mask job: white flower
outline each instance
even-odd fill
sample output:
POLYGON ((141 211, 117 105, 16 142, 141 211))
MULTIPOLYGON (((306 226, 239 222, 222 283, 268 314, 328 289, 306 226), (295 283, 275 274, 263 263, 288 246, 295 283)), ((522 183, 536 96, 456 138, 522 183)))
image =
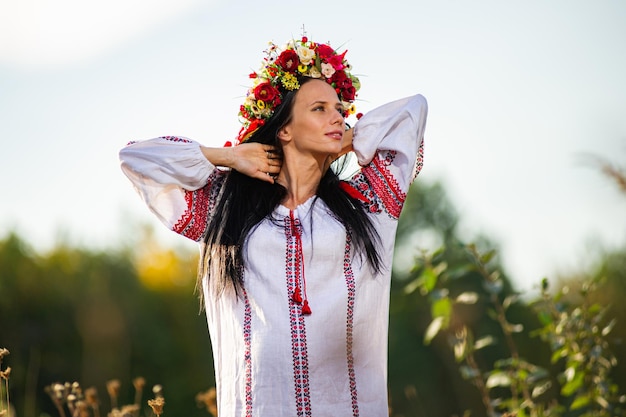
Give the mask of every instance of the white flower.
POLYGON ((309 65, 311 61, 315 56, 315 52, 311 49, 303 46, 299 46, 296 50, 297 53, 301 63, 304 65, 309 65))
POLYGON ((312 67, 309 72, 308 76, 312 78, 320 78, 322 74, 320 73, 316 67, 312 67))
POLYGON ((322 63, 321 66, 321 71, 323 75, 327 78, 330 78, 335 72, 335 70, 331 64, 326 63, 322 63))

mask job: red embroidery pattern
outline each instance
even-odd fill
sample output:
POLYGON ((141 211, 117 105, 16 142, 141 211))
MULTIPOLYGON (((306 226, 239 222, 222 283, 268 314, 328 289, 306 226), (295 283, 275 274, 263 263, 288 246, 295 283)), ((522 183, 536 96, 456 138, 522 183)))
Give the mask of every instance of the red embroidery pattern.
POLYGON ((193 191, 185 190, 185 200, 188 207, 173 227, 172 230, 186 237, 195 241, 199 241, 205 233, 208 223, 208 215, 215 205, 219 190, 224 179, 224 175, 217 168, 209 177, 207 183, 203 188, 193 191))
POLYGON ((160 138, 175 142, 190 143, 192 143, 192 141, 188 139, 182 138, 175 136, 162 136, 160 138))
POLYGON ((416 161, 411 181, 413 181, 421 171, 423 167, 424 146, 424 142, 422 141, 419 147, 416 161))
POLYGON ((374 158, 372 162, 366 167, 361 170, 363 174, 372 188, 375 195, 380 199, 385 210, 393 219, 398 219, 403 205, 407 195, 401 189, 397 181, 387 167, 391 164, 395 156, 395 152, 390 151, 386 154, 384 159, 380 158, 374 158))
MULTIPOLYGON (((297 417, 306 416, 311 416, 311 406, 306 332, 304 316, 302 313, 302 306, 294 301, 293 296, 297 284, 301 280, 300 273, 299 262, 300 262, 296 239, 292 232, 291 221, 289 217, 285 217, 284 222, 284 228, 287 242, 286 249, 286 281, 288 293, 288 297, 291 331, 292 353, 294 376, 294 388, 296 411, 297 417)), ((300 223, 296 221, 296 227, 301 228, 300 223)))
POLYGON ((350 247, 351 249, 351 238, 349 234, 347 236, 344 257, 344 272, 346 283, 348 297, 347 302, 346 329, 346 346, 347 362, 353 417, 359 417, 359 412, 354 364, 354 360, 352 348, 353 344, 353 322, 354 314, 355 292, 355 281, 351 266, 350 247))
POLYGON ((245 409, 245 417, 252 417, 252 378, 251 355, 251 308, 246 291, 243 288, 244 308, 244 318, 243 325, 244 335, 243 333, 245 352, 244 351, 245 369, 245 402, 246 400, 245 409))

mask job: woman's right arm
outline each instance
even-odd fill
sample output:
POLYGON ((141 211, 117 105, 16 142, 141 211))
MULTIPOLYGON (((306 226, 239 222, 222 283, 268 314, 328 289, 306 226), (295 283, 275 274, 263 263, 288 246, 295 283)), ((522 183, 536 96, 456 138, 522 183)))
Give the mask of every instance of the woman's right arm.
POLYGON ((255 143, 243 144, 233 148, 209 148, 187 138, 167 136, 129 144, 120 151, 121 168, 148 207, 166 227, 193 240, 200 240, 206 229, 208 215, 213 208, 220 188, 226 175, 217 166, 235 169, 247 175, 267 181, 273 182, 272 176, 280 171, 280 160, 269 146, 255 143))

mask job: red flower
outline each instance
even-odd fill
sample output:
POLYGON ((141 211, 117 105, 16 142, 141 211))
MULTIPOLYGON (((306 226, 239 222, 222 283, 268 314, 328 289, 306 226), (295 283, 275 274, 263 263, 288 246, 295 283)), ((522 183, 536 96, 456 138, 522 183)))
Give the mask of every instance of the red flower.
POLYGON ((349 87, 342 89, 342 94, 341 92, 342 100, 345 101, 350 101, 350 102, 354 100, 356 95, 356 89, 351 84, 349 87))
POLYGON ((336 71, 331 78, 331 82, 337 87, 341 89, 343 89, 352 86, 352 80, 348 77, 344 71, 340 70, 341 71, 336 71))
POLYGON ((331 65, 332 65, 335 70, 342 70, 344 67, 343 63, 345 54, 346 54, 347 50, 340 55, 334 55, 327 58, 326 61, 331 65))
POLYGON ((264 82, 255 87, 254 91, 254 95, 257 100, 261 100, 266 103, 270 103, 274 101, 274 99, 280 95, 279 91, 275 88, 268 82, 264 82))
POLYGON ((321 60, 326 60, 332 56, 336 54, 333 48, 328 45, 324 44, 318 44, 316 49, 319 56, 321 60))
POLYGON ((300 62, 296 51, 291 49, 283 51, 277 59, 276 64, 280 66, 284 70, 288 72, 292 73, 296 71, 300 62))

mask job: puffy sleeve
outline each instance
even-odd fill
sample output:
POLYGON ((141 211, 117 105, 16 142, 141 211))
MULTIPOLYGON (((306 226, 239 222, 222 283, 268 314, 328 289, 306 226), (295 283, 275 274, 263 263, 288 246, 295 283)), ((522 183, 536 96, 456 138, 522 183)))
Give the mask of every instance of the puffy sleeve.
POLYGON ((199 241, 205 232, 208 221, 208 215, 215 201, 225 174, 209 162, 202 153, 199 143, 183 137, 166 136, 139 142, 131 142, 119 152, 122 170, 129 179, 140 196, 149 208, 166 227, 192 240, 199 241))
POLYGON ((348 182, 354 193, 369 206, 369 212, 376 213, 384 211, 396 220, 399 216, 409 187, 421 169, 423 162, 423 142, 428 108, 426 100, 421 94, 387 103, 367 113, 358 121, 354 128, 353 147, 359 163, 363 169, 348 182))

